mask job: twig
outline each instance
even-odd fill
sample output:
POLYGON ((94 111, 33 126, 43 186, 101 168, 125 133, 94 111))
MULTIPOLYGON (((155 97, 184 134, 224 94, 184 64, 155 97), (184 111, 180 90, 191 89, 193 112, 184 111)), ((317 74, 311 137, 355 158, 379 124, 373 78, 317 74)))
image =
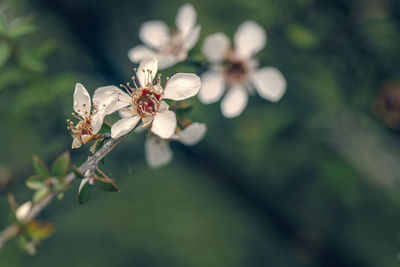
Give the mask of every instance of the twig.
MULTIPOLYGON (((84 163, 79 167, 79 171, 83 174, 90 173, 94 173, 99 163, 109 152, 115 148, 115 146, 126 136, 123 136, 115 139, 111 139, 102 147, 91 157, 84 163)), ((35 218, 50 204, 53 199, 60 191, 52 191, 44 197, 39 201, 33 205, 31 209, 25 218, 20 223, 25 223, 35 218)), ((5 244, 20 232, 20 226, 14 223, 9 226, 2 231, 0 235, 0 252, 5 244)), ((70 172, 64 179, 65 182, 69 187, 77 178, 74 172, 70 172)))

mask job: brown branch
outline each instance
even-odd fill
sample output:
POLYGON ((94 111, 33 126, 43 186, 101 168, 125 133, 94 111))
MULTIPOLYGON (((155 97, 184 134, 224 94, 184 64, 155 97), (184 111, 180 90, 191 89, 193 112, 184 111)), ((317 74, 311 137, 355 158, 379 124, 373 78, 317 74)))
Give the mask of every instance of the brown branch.
MULTIPOLYGON (((90 173, 94 173, 99 163, 110 151, 114 149, 125 136, 123 136, 115 139, 111 139, 102 147, 91 157, 84 163, 79 167, 79 171, 83 174, 90 173)), ((54 198, 60 191, 54 190, 56 191, 52 191, 44 197, 39 201, 33 205, 26 217, 20 223, 26 223, 37 217, 51 202, 54 198)), ((6 228, 0 233, 0 252, 5 244, 20 232, 20 227, 15 223, 10 225, 6 228)), ((70 172, 64 179, 65 182, 69 187, 77 178, 74 172, 70 172)))

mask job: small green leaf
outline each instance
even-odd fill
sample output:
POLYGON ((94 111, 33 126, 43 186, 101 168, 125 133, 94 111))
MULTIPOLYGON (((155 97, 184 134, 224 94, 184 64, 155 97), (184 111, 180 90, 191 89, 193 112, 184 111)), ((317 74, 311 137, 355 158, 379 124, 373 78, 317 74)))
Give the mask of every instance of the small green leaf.
POLYGON ((64 152, 64 153, 58 156, 54 162, 52 166, 51 172, 53 176, 59 177, 63 177, 67 174, 71 161, 70 156, 68 152, 64 152))
POLYGON ((33 242, 38 243, 43 240, 47 238, 54 232, 55 228, 53 224, 49 223, 40 222, 33 220, 32 220, 25 225, 25 230, 33 242))
POLYGON ((42 176, 40 177, 46 178, 50 176, 49 170, 48 169, 46 165, 41 158, 36 155, 33 155, 33 164, 36 171, 38 175, 42 176))
POLYGON ((31 189, 34 190, 38 190, 47 187, 44 181, 45 178, 41 176, 37 175, 36 176, 32 176, 27 179, 26 182, 26 186, 31 189))
POLYGON ((62 200, 64 196, 64 194, 62 191, 61 193, 57 194, 57 198, 58 200, 62 200))
POLYGON ((82 179, 85 178, 83 174, 79 171, 79 168, 74 165, 73 164, 71 168, 72 170, 75 174, 78 179, 82 179))
POLYGON ((86 178, 82 180, 81 183, 84 183, 82 187, 79 192, 79 197, 78 195, 79 202, 80 204, 84 204, 89 201, 90 198, 94 188, 93 185, 90 185, 88 178, 86 178))
POLYGON ((50 192, 50 190, 47 186, 46 188, 43 188, 35 192, 34 196, 33 197, 33 202, 37 203, 38 202, 50 192))
POLYGON ((99 186, 101 188, 105 191, 110 192, 120 192, 120 189, 112 182, 108 182, 97 180, 96 181, 96 182, 99 186))
POLYGON ((9 36, 12 38, 17 38, 34 33, 35 32, 37 27, 29 21, 27 20, 21 21, 23 20, 19 20, 16 24, 14 20, 9 30, 9 36))

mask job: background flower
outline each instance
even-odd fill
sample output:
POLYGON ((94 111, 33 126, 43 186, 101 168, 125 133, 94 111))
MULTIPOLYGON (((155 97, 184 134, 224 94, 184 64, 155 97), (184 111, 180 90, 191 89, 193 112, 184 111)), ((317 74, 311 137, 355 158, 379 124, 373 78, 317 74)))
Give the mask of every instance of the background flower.
POLYGON ((140 40, 147 46, 139 45, 129 50, 128 55, 129 59, 136 64, 142 60, 155 57, 159 62, 159 68, 164 69, 172 66, 179 62, 184 61, 187 57, 188 52, 197 42, 200 32, 200 25, 195 26, 196 20, 196 12, 191 4, 184 4, 179 9, 175 20, 176 28, 174 31, 170 30, 165 22, 161 21, 151 21, 143 23, 139 31, 140 40))
POLYGON ((236 117, 242 113, 248 102, 248 93, 252 94, 255 89, 261 97, 274 102, 278 101, 283 95, 286 89, 286 81, 280 71, 273 67, 258 68, 258 62, 252 57, 264 48, 266 41, 266 35, 263 29, 259 25, 252 21, 246 21, 239 26, 234 36, 234 40, 235 46, 232 48, 228 37, 223 33, 216 33, 207 37, 203 43, 202 50, 204 54, 211 64, 210 70, 206 72, 202 75, 203 84, 199 96, 200 101, 205 104, 217 102, 222 96, 226 88, 227 91, 221 103, 222 114, 228 118, 236 117))

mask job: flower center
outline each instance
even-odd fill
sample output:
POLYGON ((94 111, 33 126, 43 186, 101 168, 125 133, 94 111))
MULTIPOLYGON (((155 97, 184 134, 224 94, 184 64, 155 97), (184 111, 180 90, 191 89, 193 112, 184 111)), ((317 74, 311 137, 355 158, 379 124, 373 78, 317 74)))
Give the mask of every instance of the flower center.
POLYGON ((231 59, 227 61, 227 62, 224 69, 224 72, 227 82, 231 84, 238 83, 242 83, 246 78, 248 74, 248 69, 244 61, 240 60, 233 60, 231 59))
POLYGON ((174 34, 173 32, 171 39, 169 43, 165 45, 164 49, 163 49, 165 54, 170 54, 177 57, 180 55, 184 48, 184 41, 180 33, 179 32, 175 32, 174 34))
POLYGON ((74 113, 71 114, 79 120, 77 124, 75 125, 71 120, 67 120, 67 129, 70 130, 74 137, 75 137, 83 144, 85 143, 83 139, 82 138, 83 135, 87 135, 92 136, 93 132, 91 124, 91 116, 89 115, 84 115, 83 117, 79 116, 74 113))
POLYGON ((149 88, 145 88, 147 89, 142 89, 142 91, 138 94, 133 96, 133 105, 136 109, 138 115, 142 117, 146 117, 155 115, 157 113, 159 106, 161 102, 160 97, 161 99, 161 95, 154 92, 149 88))

